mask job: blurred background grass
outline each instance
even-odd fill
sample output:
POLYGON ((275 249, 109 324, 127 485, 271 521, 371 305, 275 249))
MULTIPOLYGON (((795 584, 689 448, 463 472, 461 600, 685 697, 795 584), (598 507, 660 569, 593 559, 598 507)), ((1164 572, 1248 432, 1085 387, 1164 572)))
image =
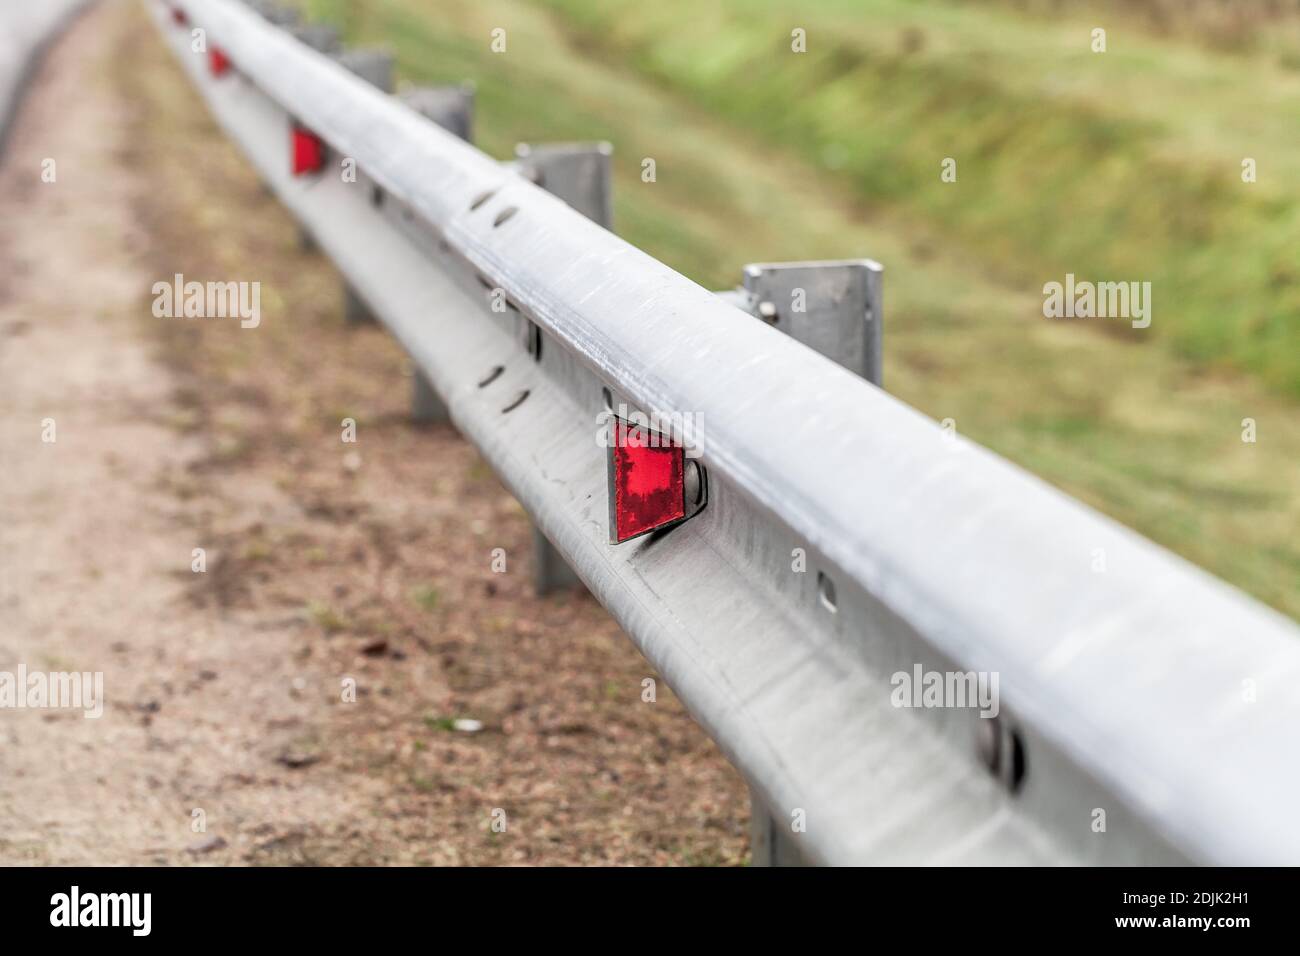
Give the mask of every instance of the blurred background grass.
POLYGON ((1069 5, 1051 0, 657 0, 303 0, 311 16, 338 24, 350 43, 389 45, 398 56, 399 78, 413 83, 475 82, 479 147, 505 158, 519 141, 607 139, 615 145, 617 232, 711 289, 735 285, 743 262, 871 256, 886 264, 886 387, 905 400, 1241 587, 1300 618, 1300 202, 1300 156, 1293 145, 1300 118, 1300 0, 1087 0, 1069 5), (1072 272, 1081 279, 1152 282, 1153 322, 1146 331, 1106 319, 1052 322, 1042 318, 1042 285, 1072 272), (957 159, 957 183, 939 179, 944 157, 957 159), (490 51, 491 30, 507 30, 507 52, 490 51), (643 157, 656 159, 657 182, 640 181, 643 157), (791 30, 806 30, 807 53, 791 52, 791 30), (1092 52, 1092 28, 1106 28, 1107 52, 1092 52), (1255 159, 1259 181, 1242 183, 1241 162, 1255 159), (1258 442, 1240 440, 1245 417, 1257 421, 1258 442))

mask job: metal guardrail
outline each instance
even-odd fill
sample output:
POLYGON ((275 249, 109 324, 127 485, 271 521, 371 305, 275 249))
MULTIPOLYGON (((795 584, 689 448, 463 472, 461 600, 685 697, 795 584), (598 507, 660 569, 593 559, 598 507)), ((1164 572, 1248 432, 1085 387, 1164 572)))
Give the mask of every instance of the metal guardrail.
MULTIPOLYGON (((760 805, 757 854, 816 863, 1300 863, 1300 828, 1292 809, 1300 778, 1295 742, 1300 725, 1300 630, 1289 620, 923 416, 780 330, 791 276, 778 267, 751 266, 742 290, 717 296, 641 252, 538 186, 535 167, 499 163, 233 0, 170 0, 189 20, 182 28, 159 5, 158 24, 220 122, 366 306, 399 339, 462 434, 475 443, 540 528, 747 778, 760 805), (597 440, 597 417, 621 403, 645 411, 690 413, 703 423, 699 480, 707 484, 707 508, 670 530, 610 545, 606 451, 597 440), (1001 713, 991 719, 970 708, 895 707, 894 674, 996 673, 1001 713), (288 158, 291 119, 324 140, 333 164, 317 177, 293 177, 288 158), (218 77, 190 47, 195 28, 234 65, 218 77), (351 159, 361 175, 354 184, 337 173, 351 159)), ((848 263, 804 274, 812 301, 802 334, 816 347, 878 377, 880 272, 871 262, 848 263)))
POLYGON ((41 3, 34 4, 17 0, 0 0, 0 147, 4 145, 10 120, 26 78, 48 40, 57 33, 62 24, 77 13, 88 0, 45 0, 41 3))

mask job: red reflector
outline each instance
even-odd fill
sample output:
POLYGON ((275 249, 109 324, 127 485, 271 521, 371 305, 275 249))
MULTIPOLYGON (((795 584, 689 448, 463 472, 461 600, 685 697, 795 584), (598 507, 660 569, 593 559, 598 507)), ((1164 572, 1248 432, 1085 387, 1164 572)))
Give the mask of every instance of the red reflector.
POLYGON ((318 172, 324 168, 325 160, 325 149, 323 140, 304 127, 294 124, 292 128, 292 172, 294 176, 318 172))
POLYGON ((210 72, 215 76, 220 76, 225 74, 229 69, 231 64, 229 58, 218 47, 213 47, 209 53, 210 72))
POLYGON ((684 448, 671 443, 669 438, 651 430, 614 417, 609 464, 611 541, 619 543, 686 518, 684 448))

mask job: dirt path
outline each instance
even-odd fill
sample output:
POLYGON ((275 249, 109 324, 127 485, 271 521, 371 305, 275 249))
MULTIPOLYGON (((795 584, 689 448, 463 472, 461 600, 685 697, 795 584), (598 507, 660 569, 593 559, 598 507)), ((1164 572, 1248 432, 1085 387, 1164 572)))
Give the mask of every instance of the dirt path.
POLYGON ((569 593, 539 601, 529 593, 529 530, 522 514, 467 445, 448 428, 415 430, 404 421, 404 359, 381 330, 343 328, 336 280, 325 263, 296 251, 294 226, 263 197, 249 168, 215 130, 133 2, 106 0, 55 46, 17 120, 0 176, 0 471, 0 671, 103 671, 105 706, 98 720, 72 710, 0 710, 0 863, 407 863, 740 862, 746 854, 744 786, 660 682, 655 703, 642 701, 642 680, 655 675, 589 596, 569 593), (262 282, 262 325, 152 318, 149 287, 179 272, 201 280, 262 282), (493 573, 490 554, 500 546, 508 555, 507 574, 493 573), (358 443, 340 442, 340 422, 357 420, 358 443), (57 181, 41 182, 43 159, 55 159, 57 181), (454 730, 457 717, 481 721, 478 733, 454 730), (204 548, 206 571, 192 571, 194 549, 204 548), (490 826, 498 808, 508 821, 503 834, 490 826))

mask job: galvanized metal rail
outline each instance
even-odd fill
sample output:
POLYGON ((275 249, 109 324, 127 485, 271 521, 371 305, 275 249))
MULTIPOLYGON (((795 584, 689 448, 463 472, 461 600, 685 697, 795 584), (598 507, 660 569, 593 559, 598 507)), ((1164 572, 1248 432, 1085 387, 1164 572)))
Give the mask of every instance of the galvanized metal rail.
POLYGON ((0 148, 5 143, 9 124, 26 80, 45 46, 65 22, 77 13, 88 0, 45 0, 37 5, 17 0, 0 0, 0 148))
MULTIPOLYGON (((775 859, 827 863, 1300 863, 1300 827, 1292 808, 1300 783, 1300 633, 1294 623, 928 419, 780 330, 789 276, 754 266, 742 291, 716 296, 631 246, 536 185, 528 167, 497 162, 234 0, 170 0, 189 20, 179 27, 160 3, 158 25, 221 123, 367 307, 403 344, 463 434, 476 444, 541 529, 745 775, 768 817, 759 839, 775 859), (686 523, 617 546, 609 543, 606 460, 597 418, 619 403, 648 412, 689 413, 700 423, 707 507, 686 523), (988 719, 972 708, 899 708, 891 700, 893 675, 921 670, 997 673, 1001 713, 988 719), (294 178, 287 162, 291 118, 327 143, 332 163, 319 177, 294 178), (234 66, 218 77, 190 45, 197 28, 234 66), (349 159, 362 174, 354 184, 338 174, 349 159)), ((856 288, 861 335, 805 333, 817 346, 878 375, 880 271, 871 263, 844 263, 816 303, 829 322, 856 288)))

